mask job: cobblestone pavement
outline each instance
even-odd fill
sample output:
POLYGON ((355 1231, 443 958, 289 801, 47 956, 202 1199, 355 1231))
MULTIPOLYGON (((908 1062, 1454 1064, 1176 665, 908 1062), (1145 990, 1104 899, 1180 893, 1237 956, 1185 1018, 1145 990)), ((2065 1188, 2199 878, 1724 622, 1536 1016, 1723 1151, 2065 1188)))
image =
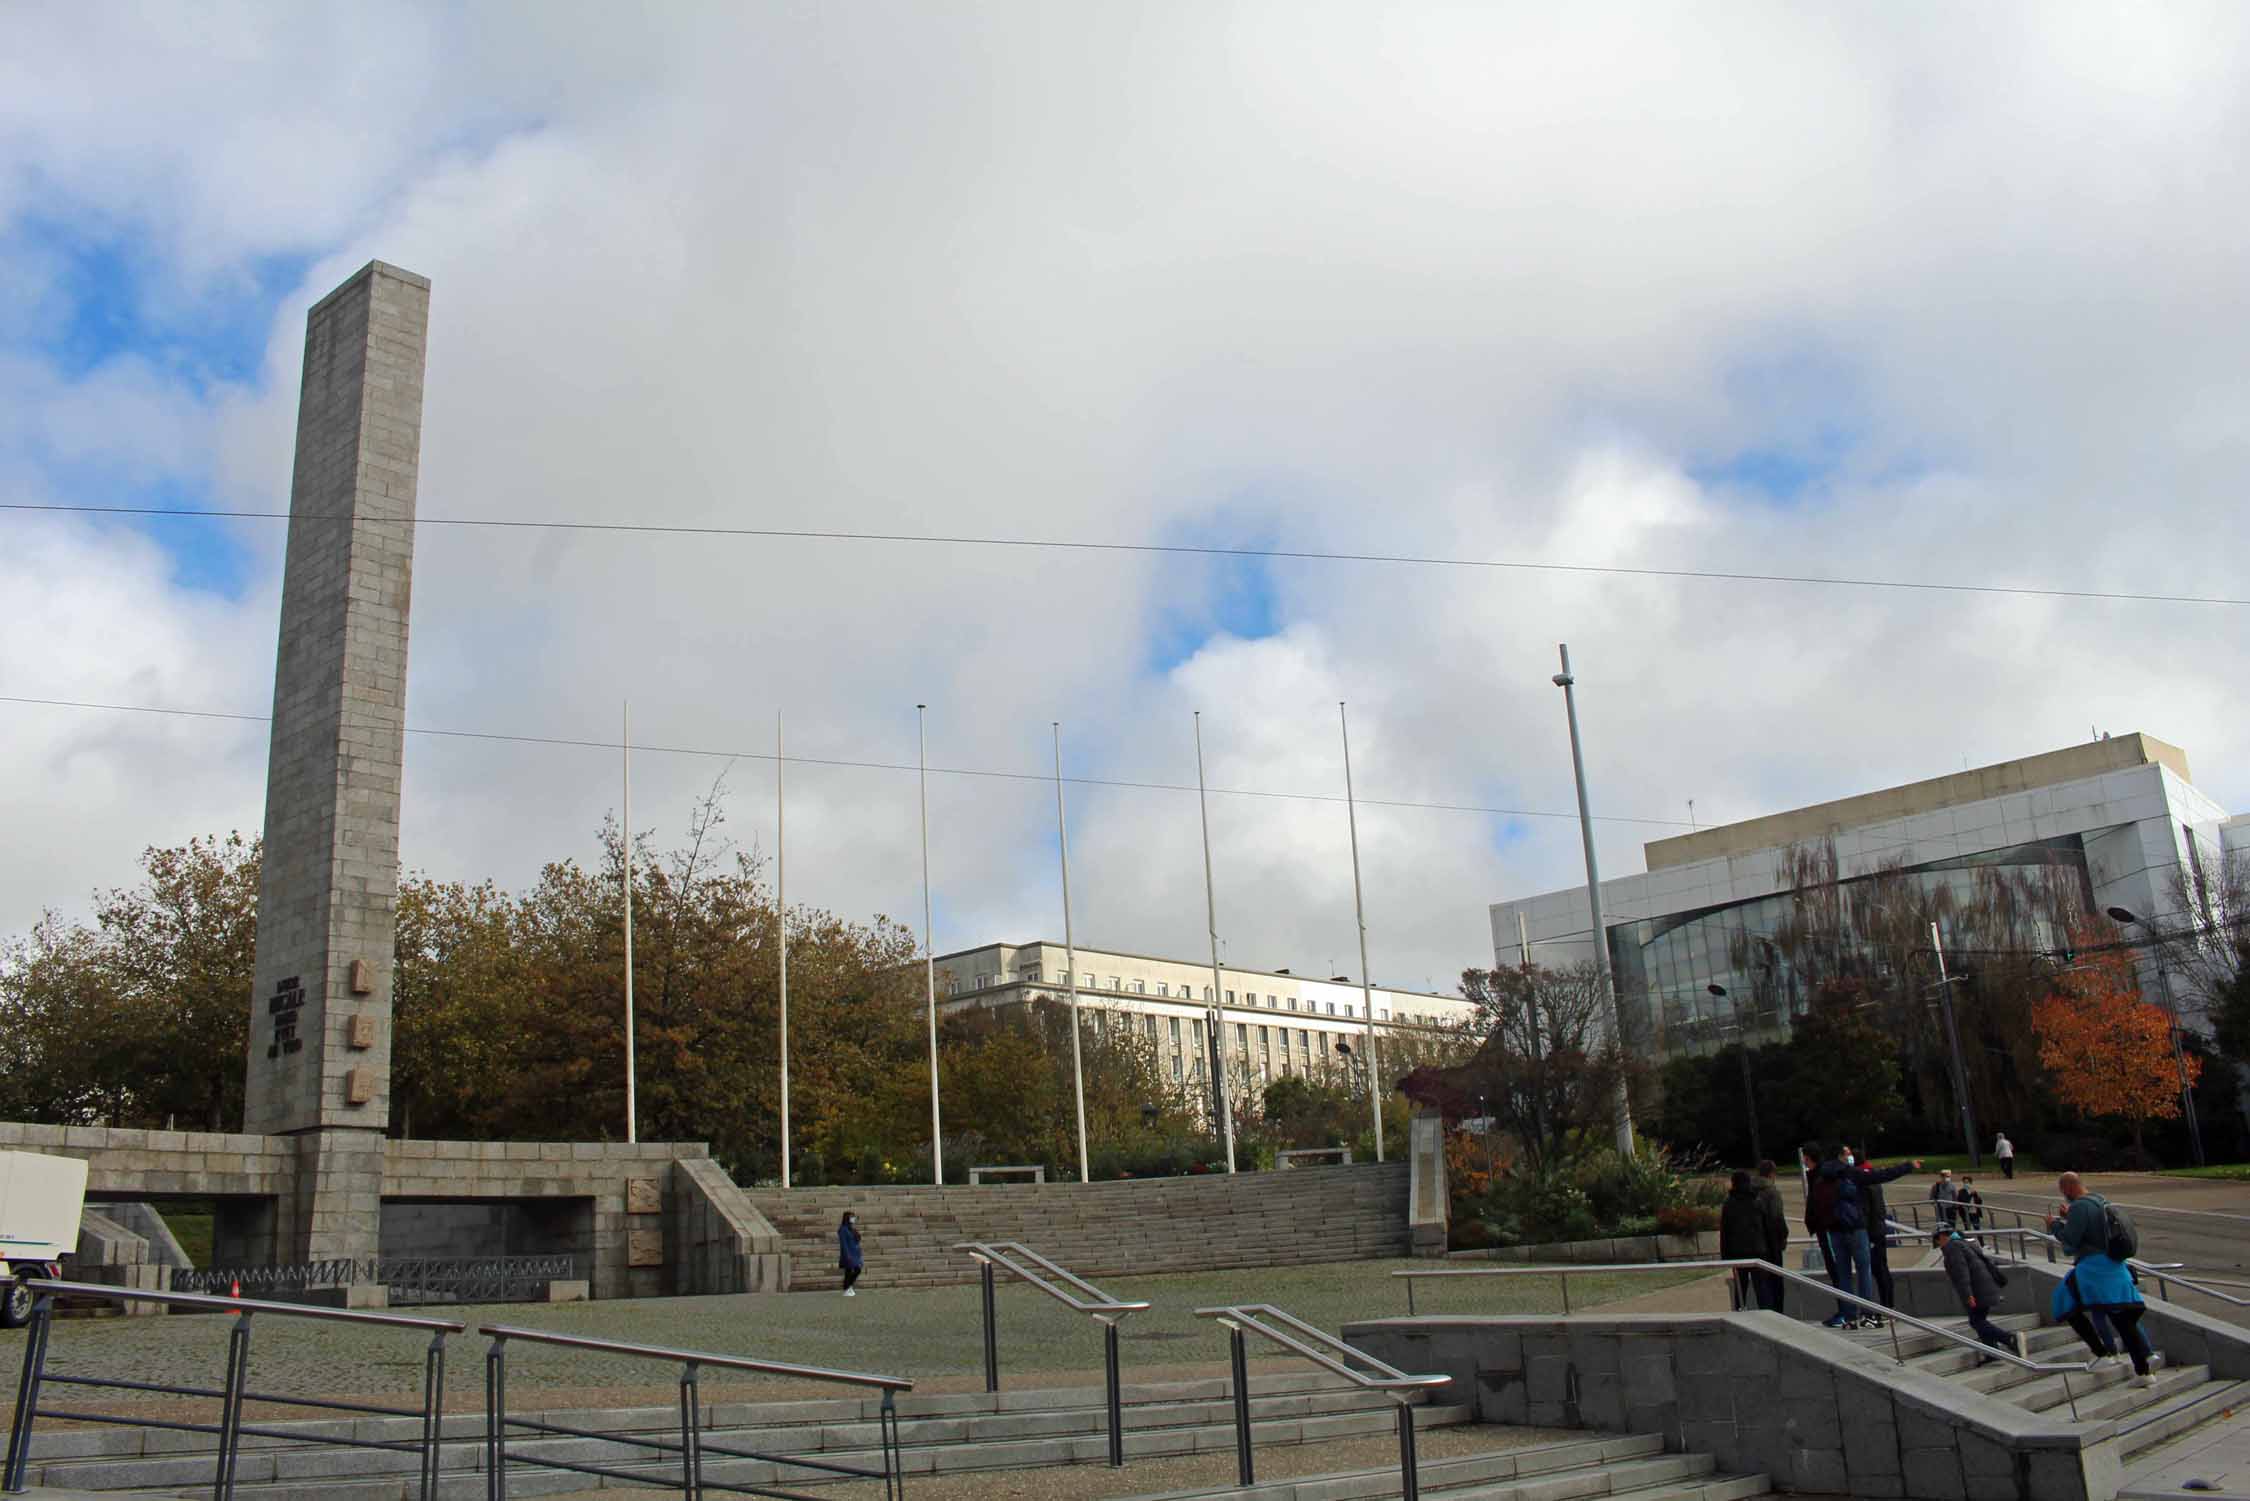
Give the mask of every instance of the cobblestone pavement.
MULTIPOLYGON (((488 1323, 914 1378, 924 1389, 981 1389, 980 1293, 972 1286, 902 1291, 621 1300, 562 1305, 502 1305, 453 1311, 473 1328, 488 1323)), ((1274 1302, 1321 1328, 1406 1312, 1404 1289, 1389 1273, 1429 1262, 1368 1261, 1276 1269, 1251 1269, 1105 1281, 1105 1291, 1157 1305, 1124 1324, 1120 1358, 1130 1378, 1218 1374, 1226 1368, 1226 1339, 1193 1309, 1235 1302, 1274 1302)), ((270 1393, 418 1401, 426 1337, 406 1331, 368 1330, 328 1321, 258 1316, 252 1329, 252 1387, 270 1393)), ((58 1320, 49 1353, 49 1373, 212 1387, 219 1385, 232 1319, 222 1315, 58 1320)), ((510 1394, 556 1406, 671 1400, 677 1369, 664 1363, 513 1341, 507 1358, 510 1394)), ((1103 1342, 1094 1322, 1019 1284, 1000 1289, 998 1320, 1003 1384, 1055 1384, 1069 1374, 1097 1383, 1103 1342)), ((1425 1311, 1459 1314, 1559 1312, 1561 1295, 1550 1277, 1460 1279, 1422 1302, 1425 1311)), ((484 1340, 471 1333, 449 1342, 447 1407, 472 1410, 482 1402, 484 1340)), ((1573 1309, 1648 1291, 1688 1273, 1582 1275, 1571 1282, 1573 1309)), ((709 1371, 703 1390, 711 1398, 797 1394, 802 1384, 774 1379, 722 1381, 709 1371)), ((170 1399, 57 1388, 56 1404, 80 1407, 170 1399)), ((0 1378, 12 1392, 25 1340, 21 1330, 0 1334, 0 1378)))

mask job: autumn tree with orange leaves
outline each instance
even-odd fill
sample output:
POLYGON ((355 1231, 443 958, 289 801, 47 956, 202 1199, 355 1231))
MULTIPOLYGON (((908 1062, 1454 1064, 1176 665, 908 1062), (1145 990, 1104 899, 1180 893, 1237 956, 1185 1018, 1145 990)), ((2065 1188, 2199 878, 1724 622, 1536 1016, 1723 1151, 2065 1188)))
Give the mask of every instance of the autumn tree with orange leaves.
MULTIPOLYGON (((2135 1161, 2145 1161, 2143 1138, 2148 1120, 2176 1118, 2180 1113, 2181 1062, 2171 1043, 2172 1020, 2164 1009, 2141 998, 2130 953, 2115 945, 2118 936, 2090 922, 2073 930, 2071 941, 2082 957, 2055 976, 2053 992, 2034 1006, 2033 1025, 2040 1042, 2040 1057, 2060 1102, 2084 1115, 2122 1117, 2131 1128, 2135 1161)), ((2201 1071, 2201 1060, 2189 1055, 2183 1060, 2190 1088, 2201 1071)))

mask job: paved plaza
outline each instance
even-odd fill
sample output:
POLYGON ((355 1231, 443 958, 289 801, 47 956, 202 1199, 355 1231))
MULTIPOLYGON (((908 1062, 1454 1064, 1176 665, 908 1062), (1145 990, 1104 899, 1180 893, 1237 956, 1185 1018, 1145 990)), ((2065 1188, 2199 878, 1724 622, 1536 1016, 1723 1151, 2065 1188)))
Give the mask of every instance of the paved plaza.
MULTIPOLYGON (((848 1299, 836 1293, 618 1300, 559 1305, 514 1304, 443 1311, 443 1316, 580 1335, 910 1377, 922 1391, 981 1390, 980 1290, 968 1286, 867 1291, 848 1299)), ((1272 1302, 1323 1328, 1406 1312, 1404 1287, 1390 1273, 1430 1263, 1393 1260, 1174 1275, 1107 1283, 1105 1291, 1156 1305, 1123 1324, 1120 1359, 1128 1378, 1223 1374, 1228 1353, 1224 1333, 1192 1310, 1235 1302, 1272 1302)), ((425 1340, 408 1332, 371 1331, 310 1319, 260 1318, 253 1328, 253 1386, 276 1394, 391 1397, 419 1387, 425 1340)), ((221 1375, 231 1320, 222 1315, 59 1320, 50 1350, 50 1370, 185 1385, 214 1385, 221 1375)), ((1098 1326, 1025 1285, 1001 1284, 998 1318, 1003 1387, 1098 1382, 1102 1343, 1098 1326)), ((509 1350, 509 1390, 521 1399, 574 1406, 669 1400, 672 1365, 519 1343, 509 1350)), ((1425 1302, 1443 1312, 1539 1313, 1560 1311, 1560 1290, 1551 1277, 1461 1279, 1425 1302)), ((447 1406, 470 1411, 482 1403, 484 1340, 470 1335, 452 1340, 447 1371, 447 1406)), ((1577 1277, 1571 1287, 1573 1309, 1656 1290, 1655 1284, 1692 1278, 1693 1273, 1577 1277)), ((834 1389, 776 1380, 705 1381, 707 1396, 834 1395, 834 1389)), ((0 1376, 12 1392, 25 1337, 15 1330, 0 1337, 0 1376)), ((1261 1369, 1302 1369, 1285 1359, 1260 1363, 1261 1369)))

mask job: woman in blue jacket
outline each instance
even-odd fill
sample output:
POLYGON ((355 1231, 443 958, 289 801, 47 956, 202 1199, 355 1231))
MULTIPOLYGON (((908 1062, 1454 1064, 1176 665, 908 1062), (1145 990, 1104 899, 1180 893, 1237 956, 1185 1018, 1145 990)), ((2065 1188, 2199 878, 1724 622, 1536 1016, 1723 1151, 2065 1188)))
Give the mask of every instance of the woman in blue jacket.
POLYGON ((856 1296, 853 1285, 863 1272, 864 1264, 860 1235, 854 1213, 847 1210, 842 1215, 837 1234, 839 1246, 839 1264, 843 1274, 845 1297, 856 1296))

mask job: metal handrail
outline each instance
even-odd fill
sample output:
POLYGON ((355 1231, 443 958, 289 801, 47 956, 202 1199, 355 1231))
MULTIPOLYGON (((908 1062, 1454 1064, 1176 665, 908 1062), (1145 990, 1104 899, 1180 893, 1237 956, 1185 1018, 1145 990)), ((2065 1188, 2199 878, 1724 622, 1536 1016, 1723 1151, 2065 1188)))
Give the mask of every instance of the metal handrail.
POLYGON ((53 1279, 22 1278, 36 1293, 5 1458, 0 1464, 0 1491, 24 1490, 35 1420, 39 1417, 214 1435, 219 1439, 213 1479, 214 1501, 233 1501, 242 1435, 288 1439, 300 1436, 287 1430, 243 1423, 245 1402, 414 1419, 421 1423, 420 1438, 410 1441, 328 1435, 320 1443, 417 1454, 422 1501, 433 1501, 437 1494, 441 1435, 440 1413, 447 1336, 463 1333, 467 1325, 458 1321, 380 1312, 326 1308, 235 1297, 142 1290, 53 1279), (233 1314, 223 1387, 217 1389, 118 1379, 49 1374, 45 1368, 57 1295, 233 1314), (263 1315, 427 1332, 432 1336, 425 1355, 423 1404, 419 1409, 249 1391, 247 1385, 252 1318, 263 1315), (215 1399, 220 1403, 219 1423, 211 1424, 41 1408, 39 1395, 50 1384, 215 1399))
POLYGON ((1111 1297, 1097 1287, 1021 1242, 968 1242, 955 1245, 953 1250, 967 1252, 982 1265, 997 1265, 1077 1311, 1088 1314, 1107 1323, 1153 1306, 1148 1300, 1120 1300, 1111 1297), (1019 1255, 1062 1282, 1090 1296, 1081 1299, 1013 1260, 1019 1255))
POLYGON ((969 1242, 957 1244, 953 1249, 966 1252, 980 1265, 986 1392, 999 1392, 995 1267, 1001 1268, 1076 1311, 1089 1315, 1104 1326, 1106 1400, 1109 1428, 1109 1465, 1120 1469, 1124 1463, 1122 1407, 1118 1324, 1128 1315, 1151 1308, 1151 1302, 1117 1299, 1021 1242, 969 1242), (1035 1264, 1057 1281, 1051 1281, 1022 1264, 1016 1257, 1035 1264), (1087 1295, 1083 1298, 1057 1285, 1058 1281, 1087 1295))
POLYGON ((1245 1335, 1252 1332, 1366 1389, 1385 1392, 1397 1403, 1403 1501, 1419 1501, 1418 1472, 1411 1394, 1451 1383, 1448 1375, 1410 1375, 1271 1304, 1243 1304, 1193 1310, 1196 1317, 1213 1319, 1229 1330, 1236 1418, 1239 1485, 1255 1485, 1245 1335), (1333 1350, 1374 1370, 1375 1376, 1355 1369, 1326 1350, 1333 1350), (1289 1332, 1266 1325, 1261 1319, 1278 1320, 1289 1332), (1306 1341, 1317 1341, 1326 1351, 1306 1341))
MULTIPOLYGON (((2176 1275, 2185 1267, 2185 1263, 2153 1263, 2137 1257, 2128 1259, 2126 1264, 2133 1270, 2146 1273, 2156 1280, 2160 1298, 2170 1302, 2170 1285, 2174 1283, 2219 1301, 2238 1307, 2250 1307, 2250 1301, 2219 1290, 2212 1280, 2188 1278, 2176 1275)), ((2044 1242, 2048 1248, 2048 1262, 2058 1263, 2057 1251, 2063 1249, 2060 1240, 2046 1230, 2020 1226, 2003 1232, 2044 1242)))
MULTIPOLYGON (((497 1325, 483 1325, 477 1332, 491 1339, 486 1362, 485 1463, 488 1501, 505 1501, 508 1469, 507 1433, 513 1427, 544 1436, 589 1439, 677 1456, 681 1467, 678 1485, 689 1501, 702 1501, 708 1490, 790 1498, 793 1492, 707 1480, 702 1468, 706 1453, 818 1472, 819 1476, 883 1480, 885 1501, 903 1501, 903 1475, 895 1394, 913 1388, 911 1379, 497 1325), (881 1470, 706 1443, 701 1430, 700 1369, 706 1366, 726 1370, 785 1376, 880 1389, 878 1430, 881 1470), (578 1428, 525 1418, 508 1418, 506 1411, 506 1348, 513 1341, 679 1363, 680 1438, 677 1442, 578 1428)), ((671 1483, 657 1476, 549 1456, 524 1460, 534 1466, 627 1481, 643 1486, 671 1483)))

